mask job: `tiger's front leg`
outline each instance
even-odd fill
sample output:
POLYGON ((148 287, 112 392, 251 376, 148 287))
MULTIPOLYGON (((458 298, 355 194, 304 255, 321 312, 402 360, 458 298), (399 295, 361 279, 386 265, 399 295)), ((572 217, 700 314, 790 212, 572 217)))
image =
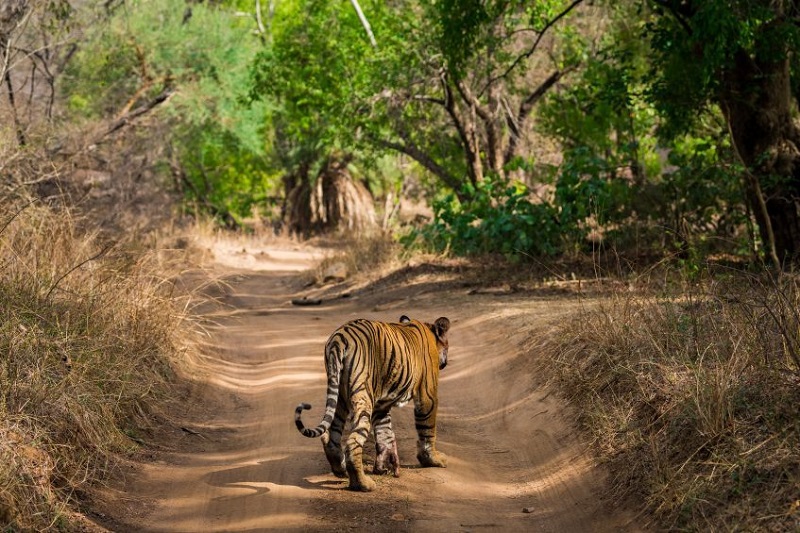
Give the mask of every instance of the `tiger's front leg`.
POLYGON ((345 456, 346 469, 350 482, 349 489, 367 492, 374 490, 376 483, 363 472, 363 447, 370 432, 372 404, 365 392, 354 397, 351 401, 352 406, 353 426, 347 440, 345 456))
POLYGON ((415 401, 415 423, 418 434, 417 453, 417 458, 420 464, 425 467, 446 467, 446 456, 440 452, 436 451, 435 443, 436 439, 436 422, 437 400, 428 395, 421 395, 415 401))
POLYGON ((373 428, 375 436, 376 448, 376 458, 373 473, 379 475, 386 474, 390 469, 395 477, 399 477, 400 464, 395 435, 391 426, 391 417, 389 411, 376 411, 373 415, 373 428))

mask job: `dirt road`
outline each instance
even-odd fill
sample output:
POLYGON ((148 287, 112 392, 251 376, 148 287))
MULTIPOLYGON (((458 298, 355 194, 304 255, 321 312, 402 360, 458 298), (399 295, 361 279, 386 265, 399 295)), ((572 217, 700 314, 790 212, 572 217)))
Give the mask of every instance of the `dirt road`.
POLYGON ((634 531, 629 515, 604 501, 604 478, 575 437, 564 405, 539 384, 531 369, 537 354, 530 350, 527 329, 540 327, 577 306, 571 298, 468 295, 448 273, 418 269, 417 275, 399 276, 351 291, 349 298, 335 298, 313 307, 292 306, 290 300, 304 292, 297 272, 310 264, 310 256, 302 251, 268 249, 239 252, 240 258, 217 251, 228 285, 216 304, 206 304, 199 309, 205 315, 206 341, 190 370, 197 380, 188 416, 176 423, 169 448, 127 478, 124 516, 117 517, 111 529, 170 532, 291 530, 314 531, 634 531), (319 441, 302 437, 292 423, 295 405, 304 400, 314 405, 303 417, 310 426, 320 419, 326 393, 322 353, 326 338, 338 325, 356 316, 396 321, 401 314, 429 321, 444 315, 452 320, 449 363, 440 380, 439 449, 449 456, 447 469, 421 469, 416 464, 413 407, 406 407, 393 414, 402 467, 400 478, 376 477, 378 488, 370 494, 346 491, 346 482, 331 475, 319 441))

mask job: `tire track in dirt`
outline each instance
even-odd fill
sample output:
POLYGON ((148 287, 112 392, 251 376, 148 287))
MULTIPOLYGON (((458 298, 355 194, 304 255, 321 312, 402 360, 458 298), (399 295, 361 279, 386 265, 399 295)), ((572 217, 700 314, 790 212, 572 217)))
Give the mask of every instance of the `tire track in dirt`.
MULTIPOLYGON (((604 477, 572 432, 567 408, 538 384, 534 372, 536 354, 524 349, 532 325, 541 325, 575 308, 575 300, 469 296, 462 291, 431 291, 436 282, 368 291, 318 307, 293 307, 289 301, 298 294, 297 270, 304 258, 288 255, 281 261, 259 263, 262 270, 228 270, 230 289, 220 298, 223 304, 200 307, 205 316, 207 337, 191 369, 197 381, 185 426, 193 432, 175 431, 171 449, 140 468, 126 485, 127 517, 118 518, 114 529, 145 531, 437 531, 637 531, 628 514, 604 501, 604 477), (416 467, 413 408, 392 411, 402 466, 401 477, 375 477, 379 487, 370 494, 348 492, 345 481, 332 476, 318 440, 303 438, 293 425, 293 410, 301 400, 315 407, 304 415, 309 426, 321 418, 326 390, 322 353, 326 337, 342 322, 357 317, 396 321, 401 313, 427 321, 446 315, 452 320, 449 366, 441 373, 438 448, 448 455, 448 469, 425 469, 416 467)), ((268 250, 266 257, 278 257, 276 250, 268 250)))

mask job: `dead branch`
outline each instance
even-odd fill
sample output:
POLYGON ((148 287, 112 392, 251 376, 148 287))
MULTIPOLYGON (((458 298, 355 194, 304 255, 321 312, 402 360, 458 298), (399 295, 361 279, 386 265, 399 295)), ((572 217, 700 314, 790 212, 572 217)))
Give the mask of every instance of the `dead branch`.
POLYGON ((515 117, 510 115, 507 118, 507 123, 511 132, 509 142, 504 155, 504 160, 506 164, 514 157, 521 135, 521 131, 523 126, 535 105, 565 74, 574 69, 567 69, 563 70, 556 70, 546 79, 526 98, 521 102, 515 117))
POLYGON ((557 23, 566 16, 585 0, 575 0, 569 5, 563 11, 547 22, 543 28, 539 32, 536 39, 530 48, 522 54, 516 57, 514 61, 508 66, 502 74, 493 77, 488 80, 483 89, 479 92, 479 97, 483 95, 489 87, 499 80, 508 76, 520 63, 529 58, 534 54, 546 33, 557 23))
POLYGON ((97 143, 100 143, 102 139, 112 134, 129 124, 135 119, 147 113, 168 100, 175 92, 171 87, 167 86, 162 92, 149 101, 145 103, 117 118, 100 137, 97 143))

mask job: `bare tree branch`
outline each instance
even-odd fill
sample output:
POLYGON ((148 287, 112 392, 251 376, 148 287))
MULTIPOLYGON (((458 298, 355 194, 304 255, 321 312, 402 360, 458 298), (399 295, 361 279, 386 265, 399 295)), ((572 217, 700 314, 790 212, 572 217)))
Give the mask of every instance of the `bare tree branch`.
POLYGON ((498 130, 499 122, 502 120, 498 118, 497 113, 492 111, 491 108, 498 109, 499 103, 494 95, 494 90, 490 87, 488 96, 490 104, 490 108, 488 111, 473 94, 471 90, 463 81, 459 80, 456 85, 462 98, 472 107, 479 118, 483 121, 487 139, 487 149, 490 167, 497 173, 502 173, 502 168, 503 164, 501 142, 502 144, 502 135, 498 130))
POLYGON ((101 138, 109 135, 117 131, 128 124, 136 118, 150 111, 159 105, 167 101, 174 93, 173 89, 168 86, 158 95, 149 101, 121 116, 114 121, 102 135, 101 138))
POLYGON ((366 32, 373 47, 377 47, 377 43, 374 36, 369 23, 364 14, 357 0, 351 0, 351 4, 352 4, 366 32))
POLYGON ((490 114, 486 109, 482 107, 478 99, 472 93, 469 87, 461 80, 458 80, 455 84, 463 100, 475 108, 475 111, 478 116, 485 121, 491 120, 490 114))
POLYGON ((529 58, 534 54, 547 31, 584 1, 585 0, 574 0, 570 5, 552 19, 542 28, 532 46, 525 52, 517 57, 505 70, 502 74, 493 77, 489 79, 482 90, 480 91, 479 96, 483 95, 489 87, 497 81, 506 77, 523 61, 529 58))
POLYGON ((263 23, 261 11, 261 4, 260 0, 255 0, 255 8, 256 20, 259 33, 262 37, 267 33, 267 31, 263 23))
POLYGON ((518 110, 515 116, 508 115, 507 121, 511 134, 504 156, 504 163, 508 163, 515 155, 521 135, 521 131, 525 122, 530 115, 534 106, 565 74, 574 69, 574 68, 562 70, 556 70, 546 79, 526 98, 521 102, 518 110))
POLYGON ((409 156, 420 164, 429 171, 439 178, 448 186, 455 191, 459 192, 462 184, 460 180, 438 163, 409 139, 404 137, 402 143, 391 141, 384 139, 376 139, 377 143, 386 148, 391 149, 409 156))
POLYGON ((6 70, 3 77, 6 84, 8 98, 16 131, 17 141, 20 147, 25 146, 27 143, 26 137, 21 123, 19 117, 15 99, 15 94, 11 77, 11 70, 6 70))

